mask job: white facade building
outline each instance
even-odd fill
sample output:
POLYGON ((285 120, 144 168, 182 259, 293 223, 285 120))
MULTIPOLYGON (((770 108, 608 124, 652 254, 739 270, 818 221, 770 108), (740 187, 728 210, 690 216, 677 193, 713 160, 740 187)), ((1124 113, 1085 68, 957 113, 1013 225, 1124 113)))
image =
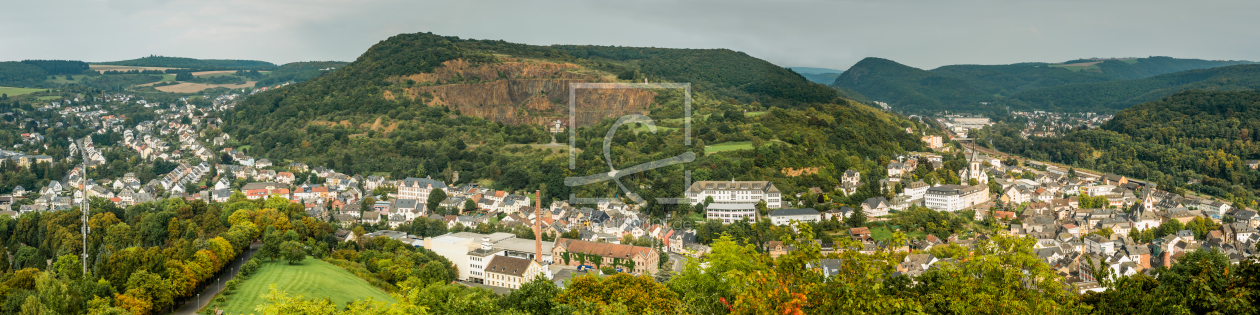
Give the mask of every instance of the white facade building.
POLYGON ((728 203, 724 204, 716 203, 712 203, 706 209, 706 220, 721 220, 725 225, 746 218, 750 221, 756 221, 757 211, 754 204, 740 203, 728 203))
POLYGON ((927 207, 938 211, 957 211, 985 202, 989 199, 988 189, 987 185, 966 186, 956 185, 943 185, 941 186, 929 188, 926 193, 925 204, 927 207))
POLYGON ((714 200, 713 204, 749 204, 754 205, 761 201, 765 200, 767 208, 773 209, 782 208, 782 200, 781 193, 770 181, 699 181, 691 185, 686 191, 686 195, 692 205, 700 204, 710 197, 714 200))
POLYGON ((773 211, 768 215, 773 225, 789 225, 792 221, 805 222, 818 222, 821 217, 820 213, 814 209, 804 208, 799 209, 779 209, 773 211))
POLYGON ((448 187, 443 182, 427 178, 414 178, 410 177, 398 182, 398 198, 403 199, 415 199, 422 203, 426 203, 431 192, 435 189, 440 189, 444 190, 448 187))

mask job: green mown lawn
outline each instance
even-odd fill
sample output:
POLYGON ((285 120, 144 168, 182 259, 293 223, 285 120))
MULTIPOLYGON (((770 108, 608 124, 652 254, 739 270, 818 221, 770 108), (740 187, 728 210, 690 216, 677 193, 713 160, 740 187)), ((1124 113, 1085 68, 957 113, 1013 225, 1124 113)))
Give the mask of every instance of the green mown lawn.
POLYGON ((736 142, 728 142, 705 146, 705 153, 708 154, 719 152, 727 151, 740 150, 749 150, 753 149, 752 143, 749 141, 740 141, 736 142))
POLYGON ((892 232, 885 227, 874 227, 870 228, 871 234, 872 239, 883 241, 888 240, 892 238, 892 232))
POLYGON ((377 301, 384 301, 388 303, 397 303, 394 299, 380 289, 357 277, 344 269, 312 257, 308 257, 300 265, 289 265, 281 260, 262 264, 258 271, 247 280, 243 281, 234 293, 227 297, 226 305, 222 308, 228 314, 254 314, 257 306, 266 302, 262 296, 268 293, 270 285, 275 284, 277 289, 285 292, 291 296, 301 295, 305 298, 329 298, 341 308, 349 301, 371 298, 377 301))

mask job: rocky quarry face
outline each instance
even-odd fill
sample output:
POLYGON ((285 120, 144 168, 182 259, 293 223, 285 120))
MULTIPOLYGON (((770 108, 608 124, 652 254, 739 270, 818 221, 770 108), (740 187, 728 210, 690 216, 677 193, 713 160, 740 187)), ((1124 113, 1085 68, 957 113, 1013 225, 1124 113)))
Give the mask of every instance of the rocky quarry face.
MULTIPOLYGON (((569 84, 585 82, 610 82, 598 72, 569 63, 544 63, 509 61, 496 64, 473 65, 463 60, 451 60, 431 73, 417 74, 393 79, 400 81, 411 79, 421 85, 404 89, 406 96, 414 99, 429 95, 427 106, 446 106, 463 114, 511 124, 544 124, 559 119, 567 121, 569 113, 569 84), (478 83, 463 83, 447 84, 452 81, 459 82, 473 81, 478 83)), ((647 114, 648 105, 654 101, 655 93, 649 90, 635 89, 577 89, 575 96, 575 121, 578 126, 589 125, 607 118, 614 118, 629 114, 647 114)), ((397 97, 387 92, 386 98, 397 97)))

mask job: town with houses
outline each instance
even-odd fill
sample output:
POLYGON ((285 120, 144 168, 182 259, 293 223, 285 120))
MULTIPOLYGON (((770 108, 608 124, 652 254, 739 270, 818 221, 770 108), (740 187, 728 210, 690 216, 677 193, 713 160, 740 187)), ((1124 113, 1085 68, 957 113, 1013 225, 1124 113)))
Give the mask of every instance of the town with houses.
MULTIPOLYGON (((36 187, 17 186, 0 197, 0 214, 8 216, 72 209, 88 198, 102 198, 123 207, 168 198, 224 203, 236 198, 257 199, 281 198, 303 205, 310 216, 342 225, 336 235, 341 242, 359 237, 388 237, 436 252, 454 263, 460 281, 507 290, 514 289, 540 274, 559 280, 590 269, 589 259, 601 259, 604 264, 632 274, 652 274, 678 268, 682 257, 704 255, 709 248, 698 241, 695 229, 652 221, 633 204, 613 202, 585 205, 558 200, 543 205, 535 192, 498 190, 472 185, 452 185, 435 178, 390 178, 378 175, 346 174, 332 169, 300 163, 282 163, 248 155, 229 146, 233 141, 227 134, 211 132, 224 122, 205 114, 231 109, 243 92, 215 96, 208 106, 195 106, 183 101, 167 104, 151 103, 122 93, 91 100, 74 99, 40 108, 104 131, 120 132, 123 138, 112 146, 98 146, 91 138, 72 139, 67 158, 60 160, 40 153, 48 135, 23 134, 23 143, 0 151, 0 162, 26 167, 39 163, 75 163, 64 177, 36 187), (176 165, 173 169, 148 180, 129 172, 115 178, 92 178, 87 170, 110 163, 103 151, 124 150, 144 161, 162 161, 176 165), (444 223, 451 233, 426 238, 390 229, 421 219, 444 223), (151 109, 157 118, 124 128, 125 115, 110 112, 121 105, 151 109), (550 237, 521 238, 512 233, 474 233, 470 228, 497 223, 504 230, 519 226, 550 237), (355 224, 379 226, 377 231, 358 237, 348 229, 355 224), (652 247, 620 243, 627 237, 650 240, 652 247), (431 197, 440 191, 439 209, 429 209, 431 197), (588 253, 582 260, 569 256, 573 252, 588 253), (674 264, 658 265, 666 254, 674 264)), ((1106 268, 1114 275, 1130 275, 1173 264, 1188 251, 1209 248, 1222 250, 1235 262, 1256 255, 1260 217, 1254 209, 1239 209, 1218 200, 1172 194, 1150 183, 1110 174, 1091 174, 1044 164, 1010 165, 1002 159, 946 144, 940 136, 923 136, 929 147, 940 152, 960 150, 969 157, 967 167, 955 171, 962 184, 930 184, 912 174, 924 162, 934 169, 945 167, 940 153, 911 153, 887 162, 878 186, 901 191, 893 198, 871 197, 856 208, 844 207, 821 212, 803 205, 799 198, 803 193, 853 195, 867 177, 855 170, 844 171, 836 187, 813 187, 806 191, 782 191, 771 181, 697 181, 685 189, 685 200, 704 212, 703 218, 725 224, 766 219, 774 225, 786 226, 803 222, 842 221, 859 211, 873 222, 915 206, 950 213, 974 212, 974 221, 993 217, 1004 224, 1001 233, 1036 238, 1035 254, 1082 290, 1100 290, 1091 270, 1106 268), (1181 227, 1202 221, 1213 230, 1184 229, 1145 242, 1130 236, 1174 221, 1181 227)), ((941 260, 927 253, 933 246, 970 246, 975 240, 956 235, 928 235, 904 245, 909 254, 897 272, 918 275, 941 260)), ((1093 114, 1069 115, 1020 112, 1038 123, 1029 126, 1029 136, 1066 126, 1096 126, 1107 117, 1093 114)), ((937 120, 959 135, 992 123, 985 117, 944 117, 937 120)), ((849 228, 847 236, 868 251, 889 245, 876 240, 868 227, 849 228)), ((775 240, 764 245, 773 256, 794 250, 775 240)), ((65 122, 18 118, 15 123, 49 127, 65 122)), ((823 253, 846 249, 823 243, 823 253)), ((823 267, 834 270, 839 262, 826 260, 823 267)), ((1256 169, 1260 162, 1248 160, 1248 167, 1256 169)))
POLYGON ((1040 111, 1033 111, 1029 112, 1021 111, 1010 112, 1017 117, 1027 118, 1028 122, 1024 129, 1019 133, 1023 138, 1034 137, 1054 137, 1060 135, 1069 130, 1092 129, 1098 128, 1104 123, 1112 119, 1114 115, 1089 112, 1067 113, 1040 111))

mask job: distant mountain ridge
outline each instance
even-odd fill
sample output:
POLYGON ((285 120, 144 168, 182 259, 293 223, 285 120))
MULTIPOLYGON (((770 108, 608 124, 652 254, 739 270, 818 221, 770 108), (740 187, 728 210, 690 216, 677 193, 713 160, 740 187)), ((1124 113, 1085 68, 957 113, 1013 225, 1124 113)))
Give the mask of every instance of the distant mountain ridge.
POLYGON ((903 65, 890 60, 872 57, 860 61, 835 80, 830 86, 854 91, 875 101, 887 102, 896 109, 911 112, 931 112, 946 111, 977 112, 996 111, 1004 107, 1032 109, 1111 111, 1194 88, 1231 90, 1252 88, 1251 81, 1260 78, 1248 68, 1218 72, 1192 72, 1207 69, 1222 69, 1245 66, 1254 63, 1249 61, 1215 61, 1164 57, 1094 60, 1075 60, 1068 63, 1021 63, 1005 65, 949 65, 930 70, 923 70, 903 65), (1148 78, 1185 72, 1185 76, 1171 76, 1152 80, 1148 78), (1190 84, 1211 78, 1218 81, 1190 84), (1239 81, 1219 81, 1232 78, 1239 81))
POLYGON ((803 76, 812 82, 827 85, 829 85, 834 82, 836 78, 845 71, 841 70, 824 68, 802 67, 786 67, 789 69, 803 76))
POLYGON ((958 78, 942 75, 903 65, 887 59, 870 57, 863 59, 837 78, 831 86, 852 90, 874 101, 886 102, 895 106, 929 111, 948 110, 966 104, 975 104, 992 101, 993 97, 958 78))
POLYGON ((1032 90, 1012 95, 1010 99, 1034 108, 1045 108, 1078 109, 1091 108, 1113 110, 1123 109, 1141 103, 1155 101, 1170 95, 1189 90, 1238 91, 1256 89, 1260 88, 1260 64, 1248 64, 1205 69, 1191 70, 1165 74, 1137 80, 1126 80, 1064 85, 1032 90))
POLYGON ((146 57, 128 60, 108 62, 94 62, 89 64, 145 67, 158 67, 185 68, 201 70, 269 70, 275 69, 277 65, 266 61, 248 60, 206 59, 201 59, 178 57, 149 56, 146 57))

